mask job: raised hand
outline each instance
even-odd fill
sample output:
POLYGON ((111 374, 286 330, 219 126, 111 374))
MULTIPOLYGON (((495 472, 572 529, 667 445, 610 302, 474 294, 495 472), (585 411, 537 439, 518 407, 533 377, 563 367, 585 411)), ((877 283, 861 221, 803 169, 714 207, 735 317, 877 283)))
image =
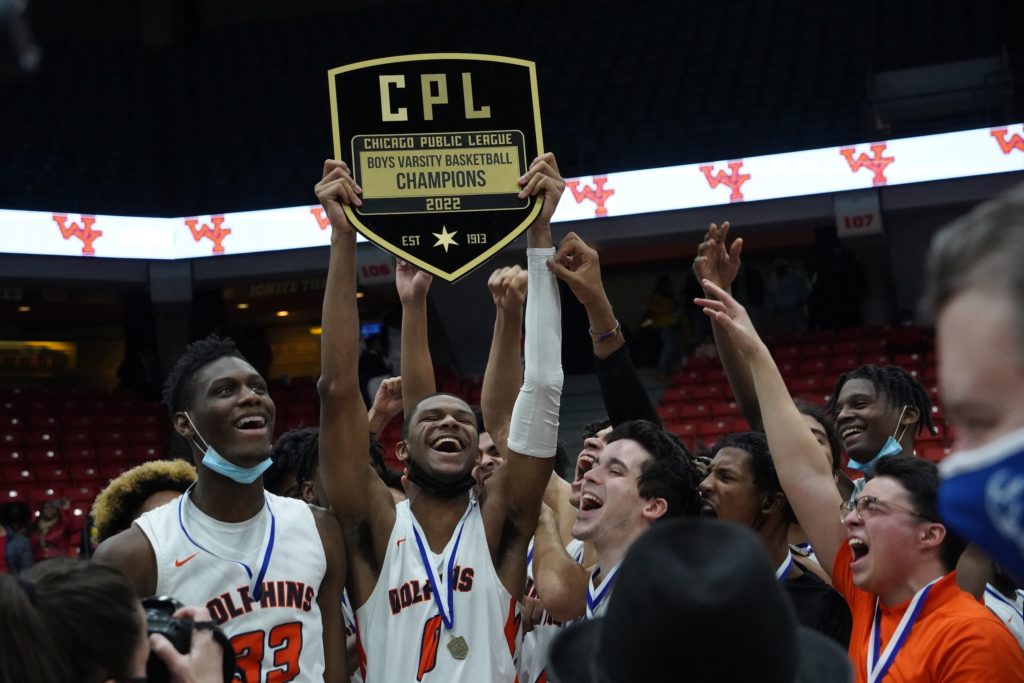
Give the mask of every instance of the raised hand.
POLYGON ((415 267, 402 259, 396 259, 396 287, 401 303, 405 304, 417 301, 425 301, 432 279, 432 275, 415 267))
POLYGON ((402 395, 401 376, 386 379, 380 384, 374 398, 371 408, 375 412, 389 420, 403 410, 402 395))
POLYGON ((701 283, 707 295, 714 298, 694 298, 694 303, 702 308, 704 313, 726 330, 734 344, 744 357, 749 358, 760 352, 765 346, 754 327, 744 307, 739 304, 734 298, 723 289, 709 280, 705 279, 701 283))
POLYGON ((700 281, 708 280, 723 289, 728 290, 736 278, 741 262, 740 258, 743 244, 742 238, 738 238, 727 248, 726 244, 730 225, 727 220, 720 228, 714 223, 710 224, 707 232, 698 248, 697 256, 693 264, 693 270, 700 281))
POLYGON ((519 179, 519 183, 522 188, 518 195, 521 199, 543 193, 544 202, 540 215, 536 218, 531 228, 548 228, 552 217, 565 187, 565 182, 558 169, 557 162, 553 154, 549 152, 540 156, 533 161, 525 174, 519 179))
POLYGON ((569 232, 560 243, 553 260, 548 264, 556 276, 567 284, 581 304, 586 306, 606 298, 601 277, 600 263, 598 252, 589 246, 575 232, 569 232))
POLYGON ((343 210, 343 204, 362 206, 362 201, 358 195, 362 193, 362 188, 357 185, 352 177, 349 169, 346 163, 329 159, 325 161, 322 179, 316 184, 314 191, 330 222, 335 233, 350 233, 355 232, 343 210))
POLYGON ((497 268, 489 278, 487 283, 496 307, 504 311, 514 313, 522 311, 527 289, 528 277, 528 272, 519 266, 497 268))

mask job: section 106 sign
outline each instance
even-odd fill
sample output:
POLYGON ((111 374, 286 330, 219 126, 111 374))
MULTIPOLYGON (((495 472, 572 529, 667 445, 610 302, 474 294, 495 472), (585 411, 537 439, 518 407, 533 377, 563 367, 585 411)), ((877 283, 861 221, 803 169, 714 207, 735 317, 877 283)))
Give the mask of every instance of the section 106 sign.
POLYGON ((345 206, 349 220, 360 233, 386 250, 445 280, 455 281, 486 261, 522 232, 540 212, 542 198, 520 199, 518 180, 543 149, 535 66, 529 61, 479 54, 420 54, 372 60, 336 68, 328 71, 335 158, 346 162, 363 191, 361 207, 345 206))

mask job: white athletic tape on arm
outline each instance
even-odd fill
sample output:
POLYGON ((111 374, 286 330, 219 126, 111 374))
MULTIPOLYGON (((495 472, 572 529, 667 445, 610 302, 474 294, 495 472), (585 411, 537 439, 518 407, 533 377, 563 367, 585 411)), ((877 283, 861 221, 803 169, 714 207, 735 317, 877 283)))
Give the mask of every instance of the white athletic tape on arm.
POLYGON ((563 381, 561 362, 561 327, 560 302, 556 278, 547 266, 547 261, 555 255, 555 248, 528 248, 528 288, 525 323, 525 358, 524 381, 513 409, 507 445, 511 451, 535 457, 553 458, 557 446, 560 400, 563 381))

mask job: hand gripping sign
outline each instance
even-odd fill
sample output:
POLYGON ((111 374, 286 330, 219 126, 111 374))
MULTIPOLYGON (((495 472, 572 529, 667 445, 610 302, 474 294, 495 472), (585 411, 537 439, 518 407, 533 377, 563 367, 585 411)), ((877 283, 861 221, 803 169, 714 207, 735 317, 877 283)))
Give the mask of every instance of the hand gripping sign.
POLYGON ((328 72, 335 158, 346 162, 363 191, 361 207, 344 206, 349 219, 359 232, 385 250, 445 280, 456 281, 490 258, 527 228, 540 211, 542 198, 519 199, 518 179, 543 149, 535 66, 533 62, 491 55, 446 53, 411 55, 371 60, 332 69, 328 72))

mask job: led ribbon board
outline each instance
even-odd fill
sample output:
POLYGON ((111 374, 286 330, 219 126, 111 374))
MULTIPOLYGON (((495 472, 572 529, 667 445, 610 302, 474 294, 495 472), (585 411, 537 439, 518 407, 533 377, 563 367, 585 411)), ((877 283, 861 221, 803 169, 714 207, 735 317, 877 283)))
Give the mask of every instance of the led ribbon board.
MULTIPOLYGON (((745 202, 832 193, 1002 173, 1024 171, 1024 125, 1015 125, 722 161, 599 175, 567 180, 567 188, 553 221, 580 221, 745 202)), ((183 259, 328 246, 330 239, 328 220, 319 206, 301 206, 281 209, 177 218, 159 218, 0 210, 0 252, 92 258, 183 259)))

